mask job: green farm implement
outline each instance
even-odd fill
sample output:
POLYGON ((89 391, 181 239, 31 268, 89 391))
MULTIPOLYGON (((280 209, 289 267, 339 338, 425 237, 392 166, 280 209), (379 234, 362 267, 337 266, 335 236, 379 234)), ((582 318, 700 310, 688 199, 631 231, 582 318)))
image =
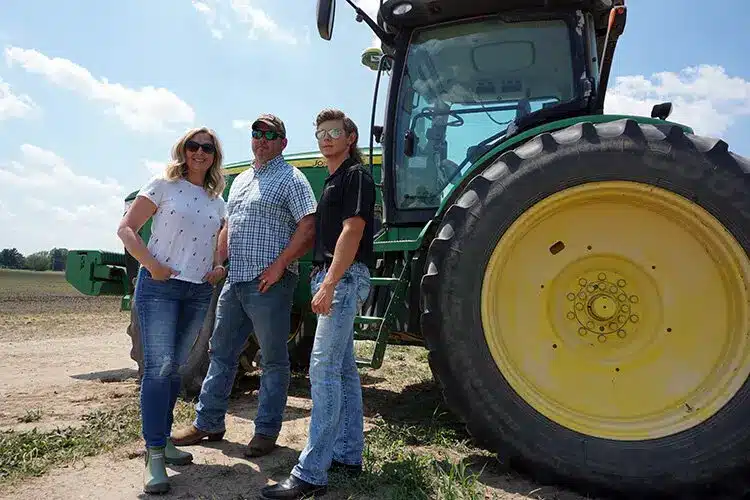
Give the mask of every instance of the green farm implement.
MULTIPOLYGON (((385 0, 374 19, 346 0, 381 41, 381 47, 366 50, 361 62, 376 72, 374 111, 382 80, 386 88, 384 124, 370 123, 369 147, 363 150, 380 182, 381 227, 374 240, 379 260, 373 271, 373 291, 357 320, 356 338, 376 342, 373 358, 358 360, 361 366, 380 368, 387 344, 425 345, 430 365, 449 405, 480 444, 537 476, 590 492, 610 491, 641 499, 648 495, 701 495, 702 488, 747 474, 750 442, 750 161, 736 154, 721 139, 698 136, 689 126, 668 121, 671 103, 655 105, 650 117, 605 114, 604 103, 615 47, 624 31, 627 9, 621 0, 385 0)), ((68 255, 68 280, 85 294, 121 294, 126 308, 136 268, 127 256, 72 250, 68 255)), ((303 282, 298 291, 289 348, 296 363, 305 367, 316 318, 309 311, 309 286, 303 282)), ((207 339, 213 319, 209 318, 186 371, 194 387, 201 379, 207 339)), ((326 172, 315 155, 292 157, 319 193, 326 172)), ((322 39, 332 39, 335 1, 317 0, 317 24, 322 39)), ((246 164, 227 167, 229 179, 246 164)), ((246 363, 256 349, 248 344, 246 363)))

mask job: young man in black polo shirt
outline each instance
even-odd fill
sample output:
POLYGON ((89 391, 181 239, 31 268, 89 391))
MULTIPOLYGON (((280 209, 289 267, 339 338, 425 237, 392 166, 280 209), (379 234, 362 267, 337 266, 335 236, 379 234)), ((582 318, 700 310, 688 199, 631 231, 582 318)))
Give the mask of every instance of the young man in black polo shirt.
POLYGON ((312 310, 319 316, 310 365, 310 377, 313 406, 308 441, 288 479, 262 490, 263 499, 295 499, 312 494, 319 496, 326 492, 328 468, 332 466, 354 473, 361 471, 364 436, 361 385, 354 356, 353 341, 354 318, 370 290, 370 268, 373 263, 373 225, 375 194, 375 184, 368 170, 364 167, 357 147, 358 131, 354 122, 337 109, 321 111, 316 120, 316 135, 321 153, 326 159, 329 173, 317 209, 313 272, 311 276, 312 310))

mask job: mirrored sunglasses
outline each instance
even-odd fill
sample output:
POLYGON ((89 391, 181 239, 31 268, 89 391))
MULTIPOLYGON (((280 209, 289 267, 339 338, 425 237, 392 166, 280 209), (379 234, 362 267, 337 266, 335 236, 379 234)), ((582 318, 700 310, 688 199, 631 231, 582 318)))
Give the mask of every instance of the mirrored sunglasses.
POLYGON ((269 130, 265 131, 261 130, 252 130, 252 137, 256 139, 260 139, 264 137, 267 140, 274 140, 278 138, 283 137, 279 133, 269 130))
POLYGON ((342 136, 344 132, 341 128, 334 128, 329 130, 320 129, 315 132, 315 137, 319 140, 323 140, 327 135, 333 139, 336 139, 342 136))

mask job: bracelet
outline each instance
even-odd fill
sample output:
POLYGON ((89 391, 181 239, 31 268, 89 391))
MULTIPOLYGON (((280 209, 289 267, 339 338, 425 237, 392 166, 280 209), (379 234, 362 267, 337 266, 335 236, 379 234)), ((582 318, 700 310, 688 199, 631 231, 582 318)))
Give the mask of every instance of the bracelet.
POLYGON ((226 275, 227 270, 226 269, 223 265, 216 265, 215 267, 214 265, 214 270, 218 268, 221 268, 226 275))

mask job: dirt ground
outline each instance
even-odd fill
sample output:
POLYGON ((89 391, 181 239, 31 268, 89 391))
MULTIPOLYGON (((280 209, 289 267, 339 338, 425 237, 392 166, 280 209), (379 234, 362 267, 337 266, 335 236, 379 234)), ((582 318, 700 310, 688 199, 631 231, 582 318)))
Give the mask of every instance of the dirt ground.
MULTIPOLYGON (((136 364, 129 358, 129 339, 124 332, 130 315, 119 311, 119 299, 84 297, 68 287, 58 273, 33 274, 13 273, 0 270, 0 395, 0 430, 51 430, 60 427, 80 425, 82 416, 96 408, 112 408, 138 399, 136 364)), ((254 498, 261 487, 284 477, 293 465, 306 440, 311 405, 308 381, 300 375, 293 380, 278 450, 257 460, 243 457, 244 447, 252 436, 258 378, 251 375, 244 379, 232 399, 227 419, 227 433, 223 442, 186 448, 194 454, 194 465, 169 468, 173 490, 165 498, 254 498)), ((62 499, 83 498, 124 499, 144 498, 141 488, 142 442, 136 441, 109 452, 56 467, 41 476, 13 484, 0 484, 0 497, 10 499, 62 499)), ((368 429, 376 419, 392 417, 440 398, 435 385, 420 372, 412 372, 397 363, 412 362, 403 355, 397 355, 380 370, 363 372, 362 377, 368 429)), ((479 480, 486 488, 485 498, 504 500, 578 500, 584 497, 529 482, 514 474, 494 466, 488 458, 479 480)), ((326 498, 345 498, 333 486, 326 498)), ((435 449, 433 453, 450 455, 450 450, 435 449)))

